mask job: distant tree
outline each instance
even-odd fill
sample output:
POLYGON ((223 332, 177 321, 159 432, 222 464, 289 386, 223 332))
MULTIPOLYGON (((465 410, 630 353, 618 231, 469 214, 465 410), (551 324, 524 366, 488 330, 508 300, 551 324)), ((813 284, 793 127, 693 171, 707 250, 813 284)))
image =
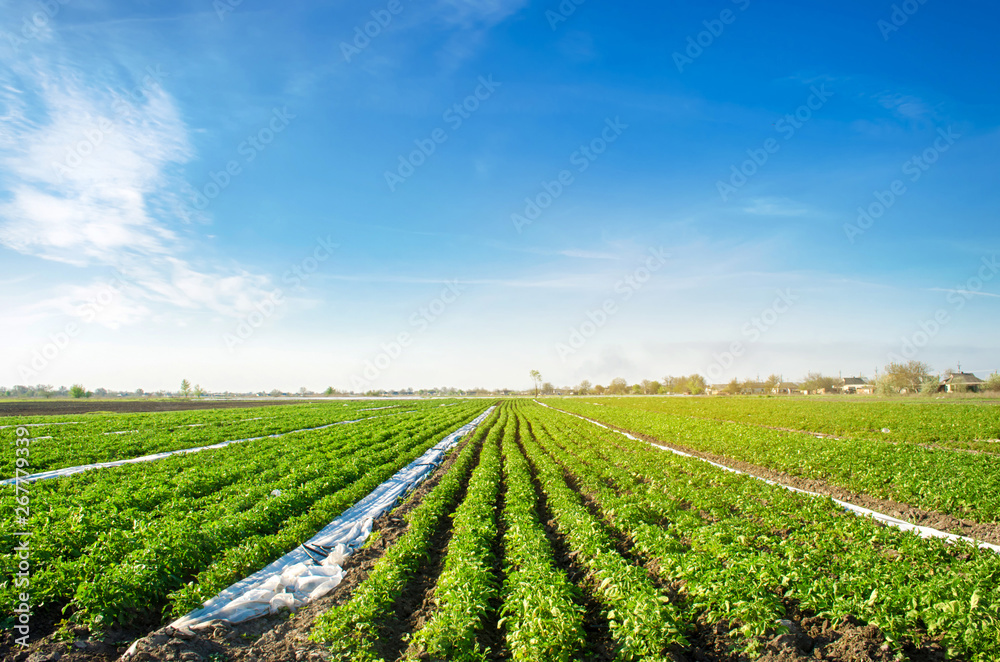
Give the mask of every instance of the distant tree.
POLYGON ((891 363, 885 367, 885 374, 898 391, 905 389, 911 393, 917 392, 922 384, 930 375, 930 367, 921 361, 911 360, 905 363, 891 363))
POLYGON ((692 374, 687 380, 686 386, 688 391, 693 395, 698 395, 703 394, 707 385, 705 378, 698 374, 692 374))
POLYGON ((535 396, 538 397, 540 387, 542 382, 542 377, 539 371, 532 369, 529 374, 534 384, 535 396))
POLYGON ((546 395, 550 395, 555 392, 555 388, 551 382, 545 382, 541 388, 542 393, 546 395))
POLYGON ((923 395, 931 396, 937 393, 941 382, 937 376, 928 376, 920 383, 919 392, 923 395))
POLYGON ((631 386, 631 393, 638 395, 642 395, 644 391, 641 383, 637 383, 631 386))
POLYGON ((603 386, 599 384, 598 384, 593 387, 593 392, 597 395, 601 395, 605 393, 607 389, 603 386))
POLYGON ((93 391, 93 395, 100 397, 107 397, 109 394, 108 390, 104 388, 98 388, 93 391))
POLYGON ((135 392, 135 395, 140 397, 144 396, 144 390, 141 388, 137 388, 135 392))
POLYGON ((670 394, 680 392, 680 379, 676 377, 668 375, 662 379, 662 385, 665 392, 670 394))
POLYGON ((589 380, 583 379, 577 387, 577 392, 581 395, 588 395, 590 392, 592 387, 589 380))
POLYGON ((273 397, 281 396, 283 391, 279 391, 281 390, 275 388, 270 391, 269 395, 273 397))
POLYGON ((87 392, 85 388, 82 384, 74 384, 70 389, 70 393, 73 398, 84 398, 87 392))
POLYGON ((331 386, 324 391, 324 395, 330 396, 334 395, 337 391, 331 386))
POLYGON ((782 382, 781 376, 776 374, 771 374, 764 383, 764 387, 767 393, 771 394, 775 392, 777 388, 782 382))
POLYGON ((622 395, 626 393, 628 389, 627 381, 623 378, 618 377, 612 380, 607 390, 608 393, 612 395, 622 395))
POLYGON ((807 373, 806 379, 802 383, 803 390, 812 391, 817 391, 823 389, 831 389, 837 384, 837 379, 832 377, 828 377, 816 372, 807 373))
POLYGON ((190 382, 186 379, 182 379, 180 390, 181 395, 184 397, 189 397, 191 393, 191 386, 190 382))
POLYGON ((895 385, 892 379, 887 375, 883 375, 875 381, 875 394, 879 396, 889 396, 898 395, 899 390, 895 385))
POLYGON ((982 388, 988 391, 1000 391, 1000 373, 994 372, 987 378, 982 388))
POLYGON ((194 390, 194 395, 197 397, 201 397, 207 394, 207 392, 199 385, 195 385, 194 390))
POLYGON ((742 390, 742 386, 738 378, 733 378, 725 388, 725 392, 731 395, 735 395, 740 394, 742 390))
POLYGON ((645 379, 640 382, 640 384, 642 393, 648 395, 654 395, 660 392, 661 384, 658 382, 645 379))
POLYGON ((300 395, 303 396, 307 395, 309 392, 307 388, 307 387, 302 386, 304 387, 300 387, 299 392, 300 395))

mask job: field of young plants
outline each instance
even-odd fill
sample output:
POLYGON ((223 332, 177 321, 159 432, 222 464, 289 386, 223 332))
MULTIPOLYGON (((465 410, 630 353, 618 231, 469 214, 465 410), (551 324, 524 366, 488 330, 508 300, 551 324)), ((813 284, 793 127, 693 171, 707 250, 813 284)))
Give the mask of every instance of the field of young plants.
MULTIPOLYGON (((282 613, 238 625, 216 622, 192 632, 162 627, 298 545, 434 444, 487 409, 491 401, 327 404, 291 408, 150 415, 157 418, 101 417, 40 430, 32 450, 61 434, 74 435, 74 455, 45 455, 51 468, 226 440, 261 437, 222 448, 32 483, 30 518, 16 522, 14 490, 4 491, 4 579, 16 575, 15 530, 31 530, 33 616, 50 630, 37 656, 59 651, 63 660, 116 659, 135 638, 134 660, 759 660, 961 660, 981 662, 1000 660, 1000 554, 968 543, 926 539, 851 513, 830 499, 809 496, 654 446, 664 444, 870 493, 984 523, 997 522, 998 456, 950 446, 990 442, 961 425, 967 419, 980 431, 995 430, 995 408, 908 410, 939 425, 933 434, 898 409, 859 409, 854 419, 792 402, 773 407, 768 401, 646 398, 554 399, 503 401, 421 486, 378 524, 368 544, 344 562, 344 583, 295 614, 282 613), (117 445, 125 428, 145 430, 134 445, 105 452, 104 440, 117 445), (208 430, 202 439, 177 430, 203 423, 208 430), (225 432, 226 425, 239 425, 239 438, 225 432)), ((13 624, 17 592, 9 580, 0 589, 6 623, 13 624)), ((5 633, 0 656, 19 654, 5 633)))

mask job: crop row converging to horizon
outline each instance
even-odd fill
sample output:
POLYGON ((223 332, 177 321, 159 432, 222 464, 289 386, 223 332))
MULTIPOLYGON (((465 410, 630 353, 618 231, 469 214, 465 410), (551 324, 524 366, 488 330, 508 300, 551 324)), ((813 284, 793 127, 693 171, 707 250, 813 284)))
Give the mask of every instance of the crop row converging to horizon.
MULTIPOLYGON (((595 404, 579 398, 550 398, 540 404, 524 399, 505 400, 454 451, 416 501, 408 502, 400 536, 316 620, 309 635, 338 659, 568 660, 602 656, 624 660, 662 660, 684 651, 705 650, 709 630, 732 651, 759 656, 775 638, 815 619, 875 625, 884 645, 901 659, 941 649, 950 658, 983 662, 1000 658, 1000 555, 965 543, 928 540, 846 512, 829 499, 811 497, 655 448, 652 441, 989 526, 1000 523, 1000 419, 994 407, 962 403, 801 400, 606 398, 595 404), (428 587, 418 620, 400 611, 417 582, 428 587)), ((292 550, 448 434, 486 411, 495 400, 379 401, 313 403, 234 410, 4 419, 0 433, 31 430, 32 471, 52 470, 233 441, 230 445, 31 483, 30 516, 18 523, 12 489, 0 497, 4 525, 0 608, 9 619, 16 604, 17 530, 32 531, 31 610, 99 632, 123 624, 156 629, 292 550)), ((3 477, 13 476, 17 466, 5 455, 3 477)), ((815 657, 834 650, 815 640, 815 657)))

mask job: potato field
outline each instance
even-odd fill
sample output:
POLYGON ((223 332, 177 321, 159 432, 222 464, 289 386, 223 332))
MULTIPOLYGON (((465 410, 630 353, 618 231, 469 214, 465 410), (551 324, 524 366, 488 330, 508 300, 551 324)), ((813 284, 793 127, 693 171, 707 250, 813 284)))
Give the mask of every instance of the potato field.
POLYGON ((796 399, 574 398, 328 402, 241 409, 0 419, 3 534, 0 658, 15 660, 560 660, 958 660, 992 662, 1000 657, 1000 416, 993 404, 846 402, 796 399), (245 621, 181 619, 245 578, 302 548, 335 579, 294 609, 281 608, 245 621), (419 467, 444 438, 472 421, 475 430, 458 436, 385 513, 368 520, 364 543, 348 549, 304 544, 376 489, 419 467), (24 606, 28 608, 30 647, 15 645, 24 606), (891 526, 865 513, 889 515, 891 526))

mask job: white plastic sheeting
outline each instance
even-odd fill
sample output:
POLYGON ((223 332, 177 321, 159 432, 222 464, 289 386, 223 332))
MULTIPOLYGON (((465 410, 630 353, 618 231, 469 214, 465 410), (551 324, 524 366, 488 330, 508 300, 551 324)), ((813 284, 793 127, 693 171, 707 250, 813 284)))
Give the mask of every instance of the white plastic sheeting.
MULTIPOLYGON (((406 413, 412 413, 419 410, 413 410, 406 412, 399 412, 345 421, 341 421, 311 428, 293 430, 288 432, 249 438, 230 440, 210 445, 169 451, 116 461, 75 466, 38 473, 18 478, 11 478, 0 480, 0 487, 17 483, 31 483, 37 481, 64 477, 96 469, 111 468, 131 464, 155 461, 176 455, 195 453, 207 450, 223 448, 228 445, 270 438, 278 438, 292 433, 320 430, 334 426, 352 423, 406 413)), ((123 433, 104 433, 106 434, 124 434, 123 433)))
POLYGON ((447 452, 465 436, 473 431, 495 408, 494 404, 471 422, 450 434, 347 510, 308 541, 256 573, 227 588, 198 609, 172 623, 170 627, 198 629, 218 620, 236 623, 279 611, 282 607, 294 610, 326 594, 340 583, 343 577, 342 564, 370 535, 374 520, 391 510, 403 496, 426 478, 443 460, 447 452))
MULTIPOLYGON (((913 532, 923 538, 935 538, 953 542, 962 541, 1000 554, 1000 545, 978 541, 971 538, 941 531, 933 528, 916 525, 894 517, 821 494, 782 484, 775 481, 736 469, 724 465, 683 451, 649 442, 644 442, 659 450, 668 451, 680 456, 700 460, 728 472, 747 476, 784 489, 813 497, 830 498, 841 507, 859 516, 870 517, 886 525, 913 532)), ((536 401, 538 404, 581 419, 618 433, 630 439, 642 442, 642 440, 628 433, 611 427, 589 418, 536 401)))

